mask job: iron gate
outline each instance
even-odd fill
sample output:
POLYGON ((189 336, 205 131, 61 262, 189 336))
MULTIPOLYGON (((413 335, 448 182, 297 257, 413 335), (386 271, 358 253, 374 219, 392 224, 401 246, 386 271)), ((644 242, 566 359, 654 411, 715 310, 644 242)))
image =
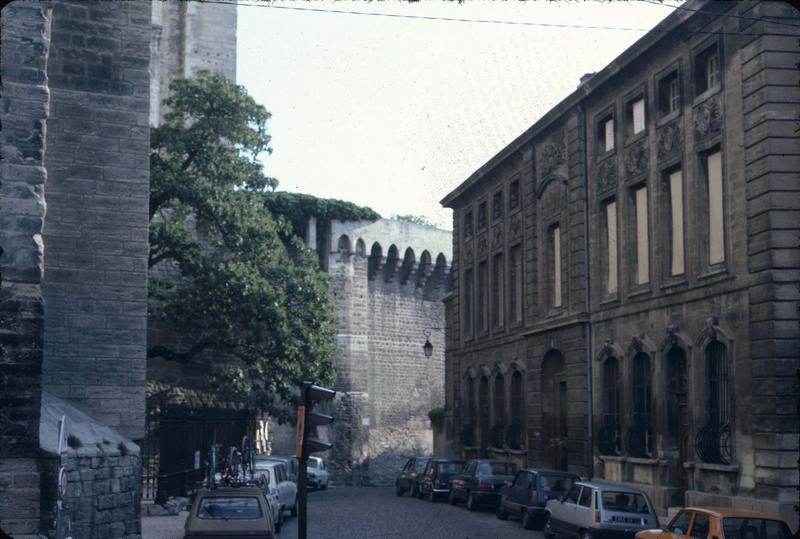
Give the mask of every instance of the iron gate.
POLYGON ((232 446, 241 447, 242 440, 245 435, 254 436, 255 420, 249 411, 219 408, 194 408, 176 405, 160 405, 148 410, 144 445, 143 466, 143 499, 154 499, 156 503, 163 503, 171 496, 188 496, 199 486, 205 477, 210 448, 215 436, 218 444, 225 448, 232 446))

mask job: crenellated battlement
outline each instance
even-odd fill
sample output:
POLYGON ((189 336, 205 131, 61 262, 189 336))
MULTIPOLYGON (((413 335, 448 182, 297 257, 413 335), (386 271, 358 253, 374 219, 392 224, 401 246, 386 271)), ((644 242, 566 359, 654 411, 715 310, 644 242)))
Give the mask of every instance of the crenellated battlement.
POLYGON ((387 292, 414 296, 424 300, 439 301, 450 289, 450 259, 452 255, 452 240, 451 232, 434 227, 393 220, 382 219, 375 222, 362 221, 354 222, 335 221, 331 223, 326 266, 330 269, 342 264, 352 264, 354 268, 366 267, 365 276, 371 289, 378 289, 387 292))

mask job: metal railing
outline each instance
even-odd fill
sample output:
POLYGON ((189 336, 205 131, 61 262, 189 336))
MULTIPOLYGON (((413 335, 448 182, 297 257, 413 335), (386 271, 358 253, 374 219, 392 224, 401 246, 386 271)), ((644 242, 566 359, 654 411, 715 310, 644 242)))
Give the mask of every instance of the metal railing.
POLYGON ((713 422, 709 422, 698 432, 695 438, 695 449, 698 456, 704 463, 729 465, 732 460, 732 452, 731 429, 729 424, 725 424, 721 425, 713 422))

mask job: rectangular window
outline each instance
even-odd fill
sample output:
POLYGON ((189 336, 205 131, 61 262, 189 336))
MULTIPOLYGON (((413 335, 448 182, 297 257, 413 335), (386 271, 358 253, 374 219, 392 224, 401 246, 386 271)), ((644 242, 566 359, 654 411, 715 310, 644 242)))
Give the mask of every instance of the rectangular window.
POLYGON ((635 135, 645 130, 645 114, 644 99, 641 97, 629 103, 626 113, 628 125, 628 135, 635 135))
POLYGON ((486 227, 486 221, 487 217, 486 210, 487 210, 485 201, 478 206, 478 219, 477 228, 480 230, 486 227))
POLYGON ((671 276, 682 275, 685 271, 684 256, 684 224, 683 211, 682 172, 678 170, 670 174, 669 179, 669 189, 671 213, 671 219, 669 228, 671 235, 671 276))
POLYGON ((660 80, 658 84, 658 106, 660 115, 665 116, 679 109, 680 103, 680 96, 677 70, 671 72, 660 80))
POLYGON ((468 337, 472 335, 473 329, 473 305, 474 297, 473 293, 474 289, 473 278, 473 273, 472 269, 467 269, 464 274, 464 297, 463 320, 464 334, 468 337))
POLYGON ((695 86, 695 95, 699 96, 708 90, 719 86, 720 82, 720 60, 717 45, 713 44, 695 57, 694 62, 695 86))
POLYGON ((509 210, 516 209, 519 205, 519 181, 517 180, 510 184, 509 191, 509 210))
POLYGON ((464 237, 467 238, 471 237, 473 233, 473 221, 472 212, 468 211, 465 215, 464 220, 464 237))
POLYGON ((717 151, 706 156, 706 169, 708 184, 708 214, 709 218, 708 231, 709 253, 709 265, 725 262, 724 209, 721 152, 717 151))
POLYGON ((562 305, 561 262, 561 244, 560 227, 557 225, 551 228, 550 238, 551 248, 551 263, 550 268, 552 272, 552 307, 559 307, 562 305))
POLYGON ((523 272, 522 267, 522 254, 520 245, 516 245, 510 248, 509 275, 509 294, 508 298, 509 304, 509 314, 511 323, 516 323, 522 321, 522 294, 523 292, 522 279, 523 272))
POLYGON ((602 142, 605 152, 608 152, 614 149, 614 123, 613 118, 610 118, 603 122, 602 134, 603 132, 602 142))
POLYGON ((610 294, 616 293, 618 288, 617 247, 617 213, 615 201, 611 201, 606 204, 606 257, 607 261, 606 292, 610 294))
POLYGON ((493 328, 502 328, 503 324, 504 303, 504 267, 502 254, 498 254, 493 257, 492 266, 492 322, 493 328))
POLYGON ((488 280, 487 261, 479 262, 478 269, 478 281, 477 290, 478 294, 477 313, 477 320, 478 330, 480 333, 484 333, 488 330, 487 323, 488 319, 487 306, 488 284, 488 280))
POLYGON ((493 196, 492 205, 493 219, 495 220, 501 218, 503 214, 503 198, 502 191, 497 191, 493 196))
POLYGON ((636 235, 636 284, 641 285, 649 282, 649 244, 648 221, 647 192, 647 187, 641 187, 635 191, 636 235))

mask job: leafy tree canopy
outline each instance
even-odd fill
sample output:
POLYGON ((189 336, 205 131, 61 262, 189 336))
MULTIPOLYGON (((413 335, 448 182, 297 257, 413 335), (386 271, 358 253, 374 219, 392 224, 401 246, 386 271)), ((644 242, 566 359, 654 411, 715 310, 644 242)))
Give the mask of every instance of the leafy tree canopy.
POLYGON ((202 72, 194 79, 173 81, 164 122, 151 133, 151 183, 150 208, 151 326, 166 328, 165 335, 179 334, 177 338, 161 338, 149 344, 148 356, 186 363, 200 363, 208 368, 224 393, 232 392, 249 403, 271 411, 277 407, 276 396, 288 401, 296 384, 305 379, 331 384, 335 373, 330 359, 335 348, 335 323, 326 275, 320 271, 317 256, 264 209, 264 191, 274 189, 278 181, 265 175, 257 156, 270 150, 266 125, 271 114, 249 96, 244 88, 219 75, 202 72))
POLYGON ((431 226, 435 226, 429 219, 428 217, 424 216, 409 214, 405 214, 403 215, 394 215, 392 218, 396 220, 410 222, 414 224, 420 225, 431 226))

